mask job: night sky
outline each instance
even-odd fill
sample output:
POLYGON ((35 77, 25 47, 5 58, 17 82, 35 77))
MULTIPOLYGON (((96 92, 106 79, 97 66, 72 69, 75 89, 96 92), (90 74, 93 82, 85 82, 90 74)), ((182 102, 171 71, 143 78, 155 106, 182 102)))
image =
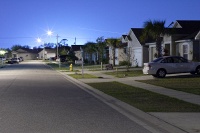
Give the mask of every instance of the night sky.
POLYGON ((89 41, 95 41, 97 37, 104 36, 104 38, 113 37, 121 37, 122 34, 127 34, 131 28, 142 28, 144 21, 151 19, 154 20, 166 20, 166 27, 173 21, 178 20, 200 20, 200 0, 100 0, 30 0, 0 0, 0 48, 9 48, 13 45, 17 44, 22 45, 37 46, 41 45, 36 40, 36 38, 40 38, 46 43, 56 43, 56 35, 60 36, 57 40, 67 39, 69 45, 74 44, 76 36, 76 44, 83 44, 89 41), (46 35, 47 30, 51 30, 54 34, 50 37, 46 35))

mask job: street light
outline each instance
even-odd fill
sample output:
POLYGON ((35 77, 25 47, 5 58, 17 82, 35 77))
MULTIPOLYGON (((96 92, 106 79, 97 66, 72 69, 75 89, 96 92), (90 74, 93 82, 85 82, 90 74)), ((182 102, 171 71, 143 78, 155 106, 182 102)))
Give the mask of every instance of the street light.
MULTIPOLYGON (((45 57, 45 42, 43 45, 43 62, 45 60, 44 55, 45 57)), ((37 42, 40 43, 42 42, 42 39, 41 38, 37 38, 37 42)))
MULTIPOLYGON (((45 42, 42 43, 44 43, 43 48, 43 62, 45 59, 45 42)), ((47 36, 51 36, 53 33, 53 32, 49 30, 46 32, 47 36)), ((37 42, 40 43, 42 42, 42 39, 41 38, 37 38, 37 42)), ((44 40, 43 39, 43 41, 44 41, 44 40)))

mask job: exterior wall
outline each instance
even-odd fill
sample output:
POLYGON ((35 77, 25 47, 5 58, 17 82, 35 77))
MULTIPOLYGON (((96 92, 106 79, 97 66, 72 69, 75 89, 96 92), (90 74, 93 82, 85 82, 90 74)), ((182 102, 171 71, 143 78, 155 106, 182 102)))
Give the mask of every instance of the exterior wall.
POLYGON ((118 51, 118 57, 117 57, 119 64, 122 60, 123 61, 127 60, 127 58, 124 48, 119 48, 118 51))
POLYGON ((196 61, 200 62, 200 40, 197 40, 193 41, 193 60, 196 61))
POLYGON ((16 57, 18 57, 16 58, 23 57, 24 60, 32 60, 37 59, 38 55, 37 53, 22 53, 12 52, 12 58, 16 57))
POLYGON ((56 57, 56 54, 54 53, 47 53, 45 57, 46 57, 45 60, 47 58, 48 59, 52 57, 56 57))
MULTIPOLYGON (((131 59, 130 62, 131 60, 131 66, 140 66, 140 68, 143 64, 143 53, 142 46, 138 40, 138 39, 135 35, 132 30, 129 32, 129 34, 132 40, 128 40, 128 48, 130 51, 129 50, 131 59)), ((147 52, 146 54, 148 54, 147 52)))
POLYGON ((155 56, 154 56, 156 52, 156 45, 154 44, 150 45, 149 46, 149 62, 153 61, 155 58, 155 56))
POLYGON ((82 59, 82 55, 81 51, 74 51, 76 57, 80 60, 82 59))
POLYGON ((179 54, 178 52, 178 54, 183 57, 187 58, 188 60, 193 60, 193 42, 191 41, 184 41, 186 42, 181 42, 177 44, 178 46, 179 51, 178 49, 179 54), (188 49, 184 50, 184 46, 188 47, 186 48, 188 49), (187 54, 187 57, 186 56, 187 54))
MULTIPOLYGON (((149 48, 147 46, 143 46, 142 49, 143 58, 141 59, 143 59, 142 62, 143 63, 149 62, 149 48)), ((143 67, 143 64, 142 65, 143 67)))

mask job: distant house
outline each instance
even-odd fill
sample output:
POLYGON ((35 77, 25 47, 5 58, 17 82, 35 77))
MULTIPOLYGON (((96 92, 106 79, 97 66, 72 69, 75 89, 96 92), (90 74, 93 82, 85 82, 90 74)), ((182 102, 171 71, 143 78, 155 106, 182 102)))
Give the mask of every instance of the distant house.
POLYGON ((125 39, 127 35, 122 35, 120 39, 121 41, 121 43, 119 47, 115 48, 115 57, 114 58, 111 56, 113 56, 112 52, 113 52, 111 47, 109 47, 109 63, 112 64, 113 62, 113 58, 114 60, 115 58, 115 65, 119 65, 121 63, 119 62, 126 61, 127 61, 126 49, 127 47, 127 41, 125 39))
POLYGON ((53 49, 47 48, 43 49, 38 53, 38 59, 46 59, 44 60, 54 57, 56 57, 56 49, 52 48, 53 49))
POLYGON ((83 45, 71 45, 71 51, 73 51, 76 57, 80 60, 82 59, 81 47, 83 47, 83 45))
POLYGON ((15 51, 12 51, 12 58, 17 57, 18 58, 19 57, 23 57, 24 60, 32 60, 37 59, 38 55, 38 51, 37 50, 29 49, 21 48, 15 51))

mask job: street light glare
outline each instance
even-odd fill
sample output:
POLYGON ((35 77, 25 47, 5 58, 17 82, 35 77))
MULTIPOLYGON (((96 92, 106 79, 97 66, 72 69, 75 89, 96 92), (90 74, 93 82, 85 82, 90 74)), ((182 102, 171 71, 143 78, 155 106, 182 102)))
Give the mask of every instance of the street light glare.
POLYGON ((37 42, 40 43, 42 40, 39 38, 37 38, 37 42))
POLYGON ((54 33, 52 31, 48 30, 47 33, 48 36, 50 36, 54 33))

